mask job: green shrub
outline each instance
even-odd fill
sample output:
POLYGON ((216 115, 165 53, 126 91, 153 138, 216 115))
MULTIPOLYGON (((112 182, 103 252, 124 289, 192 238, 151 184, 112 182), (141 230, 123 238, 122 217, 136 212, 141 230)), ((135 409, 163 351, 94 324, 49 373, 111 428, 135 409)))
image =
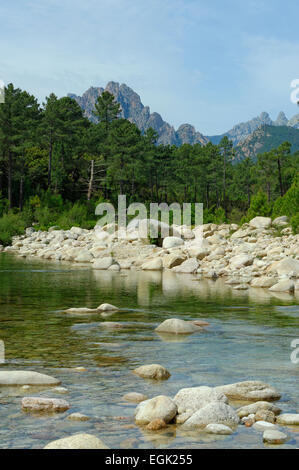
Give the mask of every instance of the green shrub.
POLYGON ((20 235, 24 233, 26 226, 26 221, 23 219, 22 214, 15 214, 12 212, 4 214, 2 218, 0 218, 0 244, 7 245, 11 244, 12 238, 15 235, 20 235))
POLYGON ((291 218, 290 223, 291 221, 291 226, 294 234, 295 234, 299 233, 299 212, 291 218))
POLYGON ((252 197, 250 206, 247 212, 247 214, 245 218, 246 220, 244 221, 249 221, 257 216, 270 216, 271 212, 271 205, 268 203, 266 194, 260 191, 257 194, 252 197))
POLYGON ((285 215, 289 217, 297 216, 299 212, 299 172, 295 178, 292 185, 283 197, 279 197, 275 202, 273 209, 273 216, 274 218, 285 215))

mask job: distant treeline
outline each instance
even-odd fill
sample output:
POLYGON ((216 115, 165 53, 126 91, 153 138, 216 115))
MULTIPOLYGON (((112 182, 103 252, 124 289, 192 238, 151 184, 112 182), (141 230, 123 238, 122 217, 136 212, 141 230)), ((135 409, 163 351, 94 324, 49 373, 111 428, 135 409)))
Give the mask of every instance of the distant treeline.
POLYGON ((96 103, 95 114, 98 124, 90 123, 76 101, 68 97, 58 98, 52 93, 41 106, 34 96, 9 84, 5 90, 5 103, 0 104, 0 216, 4 217, 6 223, 0 221, 0 241, 6 243, 11 234, 7 227, 21 222, 16 231, 20 232, 23 226, 35 223, 44 228, 56 224, 66 227, 72 224, 91 226, 95 222, 94 208, 97 203, 107 201, 116 204, 118 194, 126 194, 128 203, 135 202, 203 202, 205 221, 223 222, 244 220, 255 211, 260 215, 281 215, 281 211, 287 208, 289 217, 298 216, 298 205, 284 203, 291 186, 298 189, 299 153, 291 154, 291 146, 287 141, 275 149, 259 155, 256 163, 249 158, 234 164, 234 148, 226 136, 218 145, 209 144, 205 146, 184 144, 180 147, 156 145, 157 133, 151 128, 143 135, 134 123, 119 118, 120 106, 109 92, 103 92, 96 103))

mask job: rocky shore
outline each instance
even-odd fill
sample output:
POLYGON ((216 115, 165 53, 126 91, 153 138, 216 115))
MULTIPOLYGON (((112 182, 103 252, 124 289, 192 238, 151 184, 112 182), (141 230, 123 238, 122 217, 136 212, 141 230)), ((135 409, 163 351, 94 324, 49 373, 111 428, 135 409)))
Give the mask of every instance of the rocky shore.
MULTIPOLYGON (((139 229, 140 221, 135 219, 129 224, 125 233, 119 233, 117 226, 108 225, 102 228, 97 225, 92 231, 74 227, 65 231, 53 226, 47 231, 36 231, 31 227, 26 230, 26 235, 14 237, 12 245, 6 248, 0 247, 0 251, 14 253, 22 257, 31 257, 89 265, 92 269, 115 271, 130 269, 149 271, 171 271, 176 273, 195 274, 211 279, 224 278, 225 282, 237 290, 245 290, 250 287, 265 288, 273 292, 281 292, 292 293, 299 288, 299 234, 293 235, 287 217, 279 217, 273 221, 266 217, 257 217, 240 227, 235 224, 206 224, 192 228, 185 226, 170 226, 171 236, 164 238, 161 247, 149 243, 149 239, 141 238, 139 229)), ((162 223, 150 220, 149 224, 158 225, 161 230, 162 223)))

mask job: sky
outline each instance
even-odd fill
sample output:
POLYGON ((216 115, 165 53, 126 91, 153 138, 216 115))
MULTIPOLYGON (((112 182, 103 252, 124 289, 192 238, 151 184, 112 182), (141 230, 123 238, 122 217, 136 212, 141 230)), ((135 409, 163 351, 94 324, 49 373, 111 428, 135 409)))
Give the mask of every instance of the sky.
POLYGON ((43 102, 46 96, 53 92, 60 97, 72 92, 80 95, 91 86, 104 86, 111 80, 126 84, 139 94, 144 105, 149 105, 152 111, 159 112, 165 120, 176 128, 183 123, 190 123, 206 136, 223 133, 239 122, 244 122, 266 110, 274 120, 282 109, 289 118, 299 111, 297 105, 291 102, 291 82, 299 77, 299 41, 298 28, 299 6, 298 0, 178 0, 16 0, 1 0, 0 7, 1 26, 0 31, 0 79, 30 92, 43 102))

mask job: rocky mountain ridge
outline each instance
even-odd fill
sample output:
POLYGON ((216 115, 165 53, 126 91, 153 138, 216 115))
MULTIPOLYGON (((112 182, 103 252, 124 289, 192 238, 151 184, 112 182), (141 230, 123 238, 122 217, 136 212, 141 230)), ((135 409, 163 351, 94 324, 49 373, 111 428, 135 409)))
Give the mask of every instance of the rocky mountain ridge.
POLYGON ((194 126, 187 124, 183 124, 176 130, 168 123, 163 120, 160 114, 156 112, 151 113, 149 106, 144 106, 139 95, 126 85, 113 82, 109 82, 105 88, 97 87, 91 87, 80 96, 73 94, 68 94, 68 96, 76 100, 84 111, 86 117, 95 123, 95 118, 92 113, 97 99, 104 90, 108 91, 114 95, 116 100, 120 103, 122 111, 120 116, 136 124, 143 133, 151 126, 159 135, 158 143, 166 145, 176 145, 180 146, 184 143, 194 144, 199 143, 205 145, 210 141, 200 133, 195 130, 194 126))

